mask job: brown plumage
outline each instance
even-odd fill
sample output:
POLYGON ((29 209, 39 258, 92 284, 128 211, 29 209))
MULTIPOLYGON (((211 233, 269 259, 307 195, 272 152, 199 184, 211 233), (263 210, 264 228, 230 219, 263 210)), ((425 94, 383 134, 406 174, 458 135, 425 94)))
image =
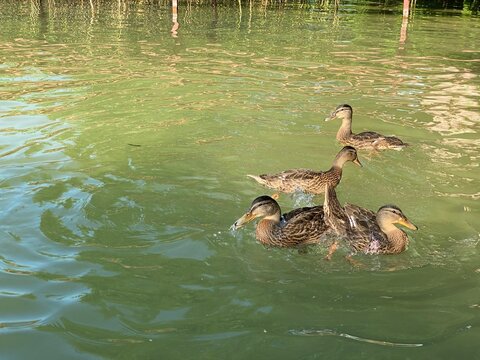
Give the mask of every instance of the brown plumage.
POLYGON ((322 206, 307 207, 295 209, 287 213, 282 216, 280 207, 274 199, 268 196, 260 196, 253 201, 249 210, 232 225, 232 229, 236 229, 257 218, 262 218, 257 225, 256 230, 256 237, 262 244, 267 245, 281 247, 293 247, 318 243, 322 242, 325 238, 328 231, 328 227, 324 221, 324 215, 322 206))
POLYGON ((333 188, 340 182, 342 175, 342 168, 347 161, 351 161, 360 166, 362 166, 358 159, 356 149, 350 146, 345 146, 335 157, 332 167, 327 171, 317 171, 306 169, 297 169, 287 170, 277 174, 247 175, 266 187, 274 189, 281 192, 290 193, 300 190, 308 193, 317 194, 322 194, 325 190, 325 185, 328 184, 333 188))
POLYGON ((353 111, 351 106, 347 104, 343 104, 338 106, 332 114, 325 120, 328 121, 332 120, 338 117, 342 119, 342 124, 336 135, 336 139, 343 144, 350 145, 360 149, 373 149, 377 150, 390 149, 399 150, 409 145, 398 138, 393 136, 386 136, 373 132, 369 131, 356 134, 352 133, 352 119, 353 111))
POLYGON ((394 205, 387 205, 383 206, 375 213, 372 211, 355 205, 347 204, 343 207, 339 203, 337 198, 335 192, 327 188, 326 191, 326 201, 324 207, 324 214, 326 224, 341 237, 346 238, 348 245, 356 252, 362 252, 368 254, 394 254, 399 253, 405 250, 409 241, 407 234, 402 230, 396 227, 395 224, 399 224, 413 230, 417 230, 416 226, 410 222, 400 209, 394 205))
POLYGON ((324 220, 327 226, 337 235, 344 238, 349 236, 350 232, 349 220, 344 208, 340 204, 336 195, 335 189, 327 184, 325 187, 325 199, 323 207, 324 211, 324 220))

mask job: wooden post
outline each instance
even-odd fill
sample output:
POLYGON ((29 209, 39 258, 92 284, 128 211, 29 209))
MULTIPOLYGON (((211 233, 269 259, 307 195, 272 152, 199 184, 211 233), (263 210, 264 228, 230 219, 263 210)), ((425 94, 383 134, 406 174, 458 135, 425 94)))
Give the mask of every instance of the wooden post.
POLYGON ((172 17, 173 21, 177 21, 178 9, 178 1, 176 0, 172 0, 172 17))
POLYGON ((403 5, 403 18, 408 18, 410 10, 410 0, 404 0, 403 5))
POLYGON ((177 20, 178 18, 178 1, 176 0, 172 0, 172 27, 171 32, 173 37, 177 37, 178 32, 177 31, 179 27, 179 24, 177 20))
POLYGON ((410 10, 410 0, 404 0, 403 5, 403 16, 401 29, 400 38, 400 49, 403 49, 407 39, 407 33, 408 25, 410 10))
POLYGON ((407 40, 408 19, 408 16, 406 17, 404 16, 402 20, 401 30, 400 35, 400 48, 403 49, 405 44, 407 40))

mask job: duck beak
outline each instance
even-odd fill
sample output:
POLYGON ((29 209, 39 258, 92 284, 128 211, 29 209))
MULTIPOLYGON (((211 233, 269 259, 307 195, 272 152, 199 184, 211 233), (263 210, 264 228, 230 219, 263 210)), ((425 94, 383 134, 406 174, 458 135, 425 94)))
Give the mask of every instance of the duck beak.
POLYGON ((232 230, 235 230, 241 227, 247 223, 255 219, 256 217, 255 215, 250 212, 246 212, 242 217, 235 221, 235 222, 231 227, 232 230))
POLYGON ((325 118, 325 121, 330 121, 336 118, 337 111, 333 111, 330 115, 329 117, 325 118))
POLYGON ((399 224, 404 226, 409 229, 414 230, 418 230, 418 227, 412 223, 406 218, 404 218, 398 221, 399 224))
POLYGON ((353 163, 359 166, 359 167, 363 167, 362 163, 360 162, 358 158, 357 158, 353 160, 353 163))

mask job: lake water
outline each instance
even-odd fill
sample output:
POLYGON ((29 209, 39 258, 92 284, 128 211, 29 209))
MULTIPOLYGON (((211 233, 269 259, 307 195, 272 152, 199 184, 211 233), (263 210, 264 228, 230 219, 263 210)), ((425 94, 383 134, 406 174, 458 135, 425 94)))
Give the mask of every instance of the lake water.
MULTIPOLYGON (((338 12, 315 5, 264 5, 260 2, 180 4, 176 29, 168 2, 136 5, 122 1, 101 4, 85 2, 3 0, 0 5, 0 271, 0 358, 5 359, 449 359, 480 358, 480 169, 480 20, 457 12, 417 11, 402 31, 401 7, 386 8, 376 4, 342 3, 338 12), (353 131, 373 130, 398 136, 412 145, 404 151, 360 152, 363 169, 348 163, 337 191, 340 200, 373 209, 394 202, 420 229, 408 232, 411 240, 408 251, 396 256, 355 256, 364 265, 356 267, 345 261, 346 248, 338 251, 330 262, 323 260, 327 248, 317 245, 304 255, 292 250, 266 248, 255 241, 253 224, 233 233, 228 229, 257 196, 271 193, 244 176, 298 167, 327 170, 341 146, 334 140, 340 121, 322 121, 340 103, 349 103, 354 109, 353 131)), ((284 210, 323 202, 323 196, 281 195, 279 202, 284 210)))

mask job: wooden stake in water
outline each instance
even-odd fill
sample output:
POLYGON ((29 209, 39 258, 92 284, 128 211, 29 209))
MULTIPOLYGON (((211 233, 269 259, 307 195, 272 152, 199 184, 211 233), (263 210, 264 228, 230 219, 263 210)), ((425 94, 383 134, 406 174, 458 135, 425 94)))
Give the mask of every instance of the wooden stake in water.
POLYGON ((408 18, 409 14, 410 10, 409 12, 410 6, 410 0, 404 0, 403 5, 403 18, 408 18))
POLYGON ((401 29, 400 38, 400 48, 403 49, 407 39, 407 33, 408 23, 410 11, 410 0, 404 0, 403 7, 403 16, 401 29))
POLYGON ((178 16, 178 0, 172 0, 172 23, 173 23, 171 31, 173 37, 177 37, 177 31, 179 27, 179 24, 177 20, 178 16))

